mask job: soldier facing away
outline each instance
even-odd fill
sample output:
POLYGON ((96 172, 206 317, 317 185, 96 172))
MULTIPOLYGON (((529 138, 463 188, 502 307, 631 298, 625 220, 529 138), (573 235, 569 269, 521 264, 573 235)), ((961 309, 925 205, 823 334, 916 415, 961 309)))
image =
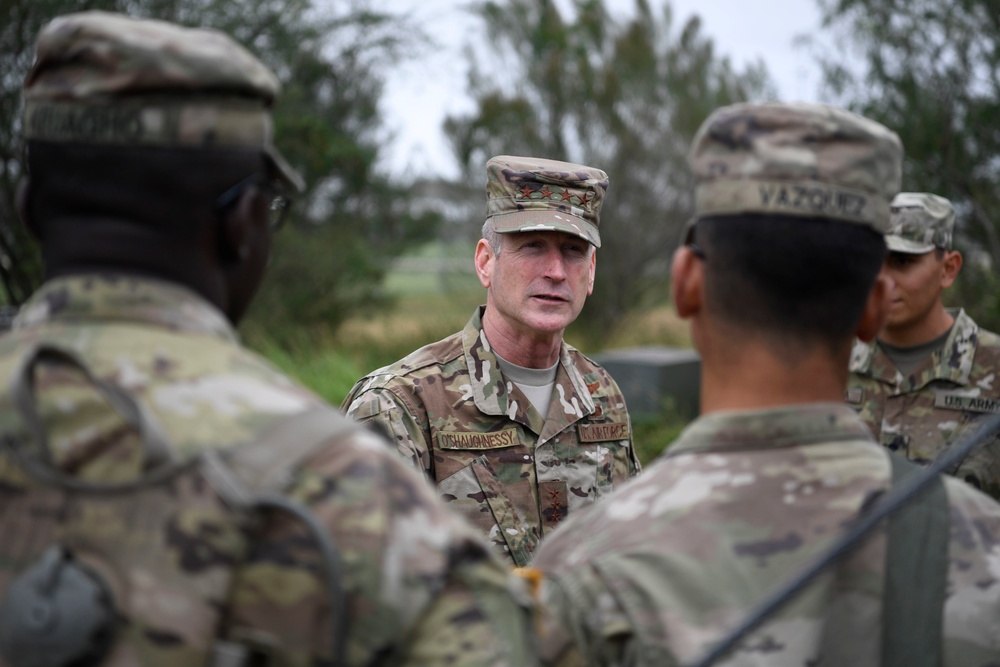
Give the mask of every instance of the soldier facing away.
MULTIPOLYGON (((672 294, 677 313, 691 321, 692 338, 702 357, 701 414, 644 474, 587 512, 571 518, 542 544, 532 564, 541 576, 540 596, 551 611, 542 634, 542 657, 558 665, 675 665, 694 660, 736 626, 757 603, 833 541, 896 476, 920 470, 876 444, 864 423, 843 401, 852 339, 871 340, 880 329, 888 306, 889 280, 881 273, 890 201, 901 181, 901 148, 898 137, 881 125, 846 111, 819 105, 770 103, 727 106, 712 113, 695 136, 689 160, 695 177, 696 213, 686 243, 673 254, 672 294)), ((934 495, 906 510, 921 530, 881 529, 824 572, 717 664, 786 666, 890 664, 917 639, 928 639, 927 664, 969 667, 1000 663, 1000 505, 961 481, 937 477, 934 495)))
POLYGON ((475 268, 481 284, 487 289, 487 306, 477 308, 464 330, 413 352, 406 357, 359 380, 341 406, 354 419, 377 426, 395 440, 399 453, 434 482, 441 496, 492 540, 500 554, 517 566, 526 565, 539 540, 568 516, 594 502, 639 471, 625 401, 618 387, 605 370, 562 340, 565 328, 575 320, 593 287, 600 236, 598 214, 609 182, 605 172, 591 167, 540 158, 497 156, 487 162, 487 218, 475 252, 475 268))
POLYGON ((60 16, 42 29, 24 92, 29 174, 18 195, 23 217, 41 243, 48 278, 0 342, 0 422, 4 435, 0 466, 0 665, 476 665, 534 665, 526 611, 507 590, 507 571, 482 539, 460 521, 386 445, 240 345, 234 329, 260 281, 287 196, 301 188, 301 180, 272 145, 270 109, 280 88, 275 74, 225 34, 97 12, 60 16))
MULTIPOLYGON (((903 192, 892 201, 890 227, 886 240, 889 252, 882 269, 894 282, 886 326, 874 343, 856 342, 850 361, 851 374, 846 397, 883 445, 917 463, 928 464, 966 434, 974 431, 987 415, 1000 413, 1000 384, 994 380, 1000 366, 1000 336, 980 328, 962 309, 946 309, 942 302, 943 291, 951 286, 962 266, 962 256, 952 245, 956 213, 948 199, 932 194, 903 192)), ((1000 439, 992 439, 968 457, 953 474, 1000 500, 1000 439)))

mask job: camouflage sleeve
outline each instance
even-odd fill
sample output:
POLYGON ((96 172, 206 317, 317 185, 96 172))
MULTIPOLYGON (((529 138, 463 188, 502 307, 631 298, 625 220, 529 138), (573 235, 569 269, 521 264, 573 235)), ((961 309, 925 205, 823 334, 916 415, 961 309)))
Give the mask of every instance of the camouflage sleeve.
POLYGON ((633 426, 631 420, 631 415, 629 415, 629 437, 627 450, 629 473, 629 478, 639 475, 642 471, 642 466, 638 456, 634 436, 633 426))
POLYGON ((613 474, 613 481, 616 486, 641 473, 642 469, 636 448, 634 430, 631 415, 628 411, 625 398, 618 384, 603 367, 599 367, 597 376, 605 386, 604 393, 604 400, 610 404, 614 413, 621 415, 628 424, 628 436, 625 447, 618 450, 615 454, 615 460, 613 474))
POLYGON ((342 404, 341 411, 354 420, 374 429, 387 439, 394 443, 400 456, 417 469, 429 475, 431 471, 430 446, 427 440, 428 427, 420 423, 422 412, 416 408, 408 406, 392 391, 385 387, 373 387, 363 381, 355 387, 342 404))
MULTIPOLYGON (((288 495, 309 508, 334 539, 340 553, 349 606, 348 665, 394 665, 443 664, 459 666, 532 665, 536 663, 527 607, 512 596, 503 566, 490 555, 485 544, 445 508, 429 486, 384 448, 380 440, 366 433, 356 433, 327 448, 300 472, 288 495)), ((322 563, 308 533, 297 519, 274 515, 268 519, 239 575, 232 598, 229 637, 270 657, 276 665, 295 667, 325 663, 333 653, 330 607, 322 563)))
POLYGON ((956 479, 945 478, 951 509, 951 538, 949 555, 948 596, 945 608, 944 631, 944 666, 970 665, 1000 665, 1000 532, 1000 506, 989 498, 956 479))
POLYGON ((538 589, 539 603, 535 625, 540 655, 544 664, 553 667, 599 666, 641 664, 629 659, 629 638, 631 634, 627 617, 612 594, 602 586, 599 574, 587 564, 559 574, 537 570, 540 581, 538 589))
MULTIPOLYGON (((953 476, 965 481, 996 500, 1000 500, 1000 436, 989 440, 966 458, 953 476)), ((970 429, 969 433, 974 432, 974 429, 970 429)))
POLYGON ((414 633, 415 638, 403 662, 399 663, 402 667, 423 667, 429 665, 453 665, 457 667, 481 665, 541 665, 537 653, 537 647, 524 611, 529 604, 526 600, 519 604, 511 594, 506 572, 500 573, 494 567, 464 567, 455 581, 449 583, 421 619, 414 633), (458 629, 454 621, 470 615, 481 616, 479 622, 469 623, 458 629))

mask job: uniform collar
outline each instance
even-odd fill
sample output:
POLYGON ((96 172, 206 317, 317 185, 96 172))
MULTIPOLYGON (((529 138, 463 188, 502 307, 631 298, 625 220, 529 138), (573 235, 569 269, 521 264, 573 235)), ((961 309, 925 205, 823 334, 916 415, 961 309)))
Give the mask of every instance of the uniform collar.
POLYGON ((520 391, 512 383, 505 380, 500 371, 496 355, 490 347, 482 328, 482 318, 486 306, 481 306, 476 309, 462 333, 463 351, 472 382, 470 390, 477 407, 481 412, 491 415, 503 415, 528 427, 534 432, 540 434, 562 430, 566 425, 594 412, 595 404, 585 380, 573 361, 572 350, 565 342, 561 343, 559 368, 557 372, 548 416, 544 422, 520 391))
POLYGON ((947 380, 963 386, 968 384, 977 346, 979 326, 961 309, 947 309, 948 313, 955 319, 949 335, 940 349, 935 352, 908 377, 904 377, 896 368, 882 349, 875 343, 866 344, 856 340, 851 356, 850 371, 911 391, 918 389, 935 380, 947 380))
POLYGON ((45 283, 24 305, 11 326, 15 329, 24 329, 45 323, 119 322, 151 325, 184 332, 204 334, 235 342, 239 339, 235 330, 220 310, 191 290, 176 284, 145 277, 108 274, 89 274, 55 279, 45 283))
POLYGON ((671 457, 680 454, 756 450, 806 445, 815 443, 854 440, 872 440, 871 432, 849 406, 839 403, 809 403, 754 410, 718 412, 703 416, 691 423, 669 449, 666 456, 671 457))

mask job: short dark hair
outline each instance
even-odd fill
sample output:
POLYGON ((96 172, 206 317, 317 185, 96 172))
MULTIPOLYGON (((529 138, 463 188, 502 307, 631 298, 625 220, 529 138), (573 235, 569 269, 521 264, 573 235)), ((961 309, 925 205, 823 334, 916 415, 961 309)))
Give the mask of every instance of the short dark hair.
POLYGON ((835 352, 850 344, 863 312, 866 300, 886 254, 884 238, 869 227, 830 220, 768 215, 746 214, 705 218, 699 221, 694 231, 695 240, 706 254, 705 277, 706 306, 713 315, 741 330, 761 335, 772 343, 793 354, 805 346, 820 344, 835 352))
POLYGON ((29 210, 33 218, 41 222, 59 216, 108 216, 155 228, 166 234, 189 234, 195 222, 191 212, 209 210, 215 199, 229 187, 254 171, 257 161, 263 169, 264 162, 258 149, 212 148, 200 149, 129 146, 110 146, 33 141, 28 143, 27 160, 31 183, 29 210))

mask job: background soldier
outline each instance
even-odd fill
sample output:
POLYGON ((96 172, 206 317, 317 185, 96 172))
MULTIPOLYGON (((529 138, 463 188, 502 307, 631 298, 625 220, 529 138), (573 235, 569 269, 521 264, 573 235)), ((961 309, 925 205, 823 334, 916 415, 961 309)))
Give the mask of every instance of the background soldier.
POLYGON ((240 345, 232 325, 244 312, 262 275, 286 193, 300 187, 300 179, 272 146, 270 111, 279 83, 271 71, 226 35, 92 11, 61 17, 42 29, 25 92, 30 178, 19 193, 25 219, 42 244, 48 280, 21 312, 11 333, 0 339, 0 425, 26 445, 5 440, 0 461, 0 598, 0 664, 209 665, 208 654, 230 655, 222 664, 332 665, 340 647, 330 621, 338 606, 330 587, 346 588, 349 665, 431 664, 516 665, 534 662, 524 636, 525 615, 506 590, 506 572, 479 537, 465 527, 385 445, 240 345), (249 542, 229 507, 240 486, 251 489, 255 469, 261 489, 286 493, 268 504, 277 508, 249 542), (39 346, 55 346, 76 356, 94 375, 86 377, 64 356, 29 356, 39 346), (63 586, 75 582, 94 595, 73 597, 63 586), (341 572, 328 549, 330 536, 340 548, 341 572), (122 418, 101 399, 102 394, 124 409, 122 418))
MULTIPOLYGON (((912 472, 913 466, 876 445, 867 427, 843 401, 852 338, 872 339, 880 329, 888 306, 888 278, 880 274, 890 202, 900 183, 901 147, 897 136, 877 123, 834 107, 770 103, 729 106, 713 112, 696 134, 691 154, 697 214, 686 243, 673 254, 672 294, 677 313, 691 321, 692 337, 702 357, 701 415, 645 474, 584 514, 570 519, 542 544, 533 563, 543 574, 542 597, 555 614, 544 637, 543 655, 557 664, 665 665, 693 660, 739 622, 747 611, 841 533, 898 470, 912 472)), ((901 664, 882 660, 885 654, 924 637, 941 640, 925 657, 939 665, 987 665, 1000 661, 1000 574, 996 567, 996 545, 1000 543, 1000 505, 958 480, 938 477, 934 502, 914 507, 921 531, 879 532, 816 579, 731 653, 723 664, 792 666, 901 664), (917 579, 896 576, 910 564, 928 565, 917 579), (904 597, 918 590, 931 594, 918 600, 904 597)))
MULTIPOLYGON (((1000 384, 994 380, 1000 368, 1000 336, 982 329, 961 309, 944 309, 941 293, 952 285, 962 266, 962 255, 952 248, 955 214, 950 201, 930 193, 901 193, 892 201, 890 227, 886 240, 889 250, 883 270, 894 282, 886 326, 875 343, 856 342, 850 361, 851 374, 846 397, 882 444, 921 464, 927 464, 965 434, 974 431, 986 415, 1000 413, 1000 384)), ((1000 440, 993 439, 972 454, 957 468, 956 476, 1000 499, 1000 440)))
POLYGON ((476 274, 487 291, 487 306, 478 308, 463 331, 425 347, 359 380, 341 407, 356 420, 376 425, 395 439, 400 453, 430 478, 451 507, 470 520, 516 565, 525 566, 539 539, 569 515, 611 491, 613 487, 638 472, 628 413, 620 389, 605 370, 563 341, 563 332, 576 318, 595 284, 596 248, 600 246, 599 212, 609 181, 603 171, 586 166, 536 158, 497 156, 487 162, 487 219, 475 255, 476 274))

